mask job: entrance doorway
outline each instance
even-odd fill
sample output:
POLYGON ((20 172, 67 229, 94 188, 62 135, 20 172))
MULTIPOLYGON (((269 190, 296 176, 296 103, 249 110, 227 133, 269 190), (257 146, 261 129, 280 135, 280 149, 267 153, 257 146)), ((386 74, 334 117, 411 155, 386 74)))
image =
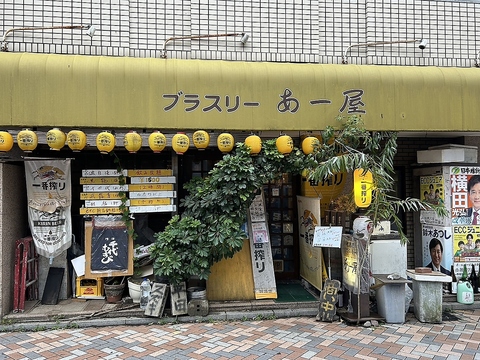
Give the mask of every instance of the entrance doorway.
POLYGON ((286 173, 278 180, 264 185, 264 189, 266 208, 267 213, 269 217, 269 229, 275 274, 276 281, 294 280, 299 279, 299 256, 297 208, 296 203, 296 194, 298 178, 286 173))

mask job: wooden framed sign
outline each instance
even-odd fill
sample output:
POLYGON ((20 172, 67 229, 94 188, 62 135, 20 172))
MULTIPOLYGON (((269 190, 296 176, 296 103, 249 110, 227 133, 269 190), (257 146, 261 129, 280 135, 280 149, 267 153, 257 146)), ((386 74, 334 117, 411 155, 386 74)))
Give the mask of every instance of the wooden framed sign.
MULTIPOLYGON (((85 276, 88 278, 102 277, 125 276, 133 275, 133 240, 128 234, 127 229, 123 221, 118 221, 104 222, 99 226, 93 221, 85 221, 85 276)), ((106 218, 112 218, 110 215, 106 218)))

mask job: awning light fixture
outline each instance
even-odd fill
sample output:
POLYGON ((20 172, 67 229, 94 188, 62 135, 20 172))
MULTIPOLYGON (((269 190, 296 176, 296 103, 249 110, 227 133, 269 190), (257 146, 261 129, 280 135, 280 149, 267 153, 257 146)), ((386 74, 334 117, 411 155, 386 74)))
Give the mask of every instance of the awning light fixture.
POLYGON ((348 64, 347 58, 347 54, 350 49, 354 47, 364 47, 377 46, 394 44, 407 43, 419 43, 418 47, 420 48, 418 49, 424 50, 428 44, 428 40, 424 39, 417 39, 415 40, 402 40, 390 41, 372 42, 366 43, 352 44, 347 47, 344 52, 342 56, 342 64, 348 64))
POLYGON ((249 39, 249 35, 245 33, 227 33, 225 34, 215 34, 201 35, 185 36, 171 37, 166 40, 165 41, 162 48, 160 57, 165 59, 166 57, 167 59, 166 47, 167 43, 171 41, 190 39, 213 38, 224 37, 237 36, 241 36, 240 41, 244 46, 249 39))
POLYGON ((91 25, 69 25, 65 26, 57 26, 35 27, 23 27, 11 28, 6 31, 3 35, 1 48, 0 50, 4 52, 8 52, 8 43, 6 39, 9 34, 18 31, 30 31, 45 30, 68 29, 86 29, 86 35, 93 37, 96 30, 95 26, 91 25))

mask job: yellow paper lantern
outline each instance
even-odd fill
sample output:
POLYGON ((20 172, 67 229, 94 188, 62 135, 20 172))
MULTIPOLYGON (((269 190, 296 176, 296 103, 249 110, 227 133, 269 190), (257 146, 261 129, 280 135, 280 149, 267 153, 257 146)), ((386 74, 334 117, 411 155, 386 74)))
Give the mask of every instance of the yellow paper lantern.
POLYGON ((71 130, 67 135, 67 144, 69 148, 75 152, 82 151, 85 147, 87 142, 87 138, 85 133, 83 131, 79 130, 71 130))
POLYGON ((228 153, 233 150, 234 146, 234 138, 231 134, 227 133, 222 133, 218 136, 217 141, 217 146, 220 151, 225 154, 228 153))
POLYGON ((320 142, 319 139, 313 136, 308 136, 310 137, 306 137, 302 142, 302 150, 304 153, 304 154, 308 155, 314 152, 314 150, 318 148, 320 146, 320 142))
POLYGON ((97 136, 96 141, 96 145, 99 151, 103 154, 107 154, 113 150, 116 144, 116 140, 114 135, 111 132, 107 131, 101 131, 97 136))
POLYGON ((283 136, 278 137, 276 141, 276 146, 279 152, 285 155, 289 154, 292 152, 294 145, 293 140, 290 136, 286 135, 281 135, 283 136))
POLYGON ((11 150, 14 142, 13 137, 9 132, 5 131, 0 131, 0 152, 7 152, 11 150))
POLYGON ((250 149, 250 154, 252 155, 256 155, 260 152, 262 148, 262 144, 261 139, 259 136, 255 135, 249 135, 245 140, 245 145, 247 145, 250 149))
POLYGON ((354 195, 355 205, 360 208, 365 208, 371 205, 373 193, 373 174, 369 171, 364 172, 364 169, 355 169, 354 172, 354 195))
POLYGON ((22 129, 17 135, 17 143, 20 149, 26 152, 31 152, 36 149, 36 148, 38 144, 38 140, 37 136, 35 132, 29 129, 22 129))
POLYGON ((175 134, 172 139, 172 147, 175 152, 179 155, 182 155, 188 150, 190 143, 189 137, 184 133, 180 132, 176 134, 175 134))
POLYGON ((208 147, 210 141, 210 137, 208 133, 203 130, 199 130, 193 133, 193 142, 197 149, 202 150, 203 150, 208 147))
POLYGON ((58 151, 64 147, 66 139, 66 136, 64 132, 57 128, 52 128, 54 129, 49 130, 46 135, 46 141, 49 146, 52 150, 58 151))
POLYGON ((142 139, 141 135, 136 132, 132 130, 126 134, 125 133, 124 141, 124 145, 127 150, 131 153, 135 153, 139 150, 141 149, 143 140, 142 139))
POLYGON ((166 146, 167 144, 167 140, 164 134, 159 131, 155 131, 149 135, 148 142, 150 148, 152 149, 154 153, 158 153, 162 151, 166 146))

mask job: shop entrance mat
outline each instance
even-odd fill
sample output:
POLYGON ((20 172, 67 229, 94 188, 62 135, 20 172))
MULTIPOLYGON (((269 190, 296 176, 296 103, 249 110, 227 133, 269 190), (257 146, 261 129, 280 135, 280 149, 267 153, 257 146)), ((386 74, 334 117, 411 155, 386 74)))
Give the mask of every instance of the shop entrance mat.
POLYGON ((299 283, 292 283, 278 284, 277 282, 277 299, 275 299, 275 302, 299 302, 318 301, 318 299, 316 298, 299 283))

